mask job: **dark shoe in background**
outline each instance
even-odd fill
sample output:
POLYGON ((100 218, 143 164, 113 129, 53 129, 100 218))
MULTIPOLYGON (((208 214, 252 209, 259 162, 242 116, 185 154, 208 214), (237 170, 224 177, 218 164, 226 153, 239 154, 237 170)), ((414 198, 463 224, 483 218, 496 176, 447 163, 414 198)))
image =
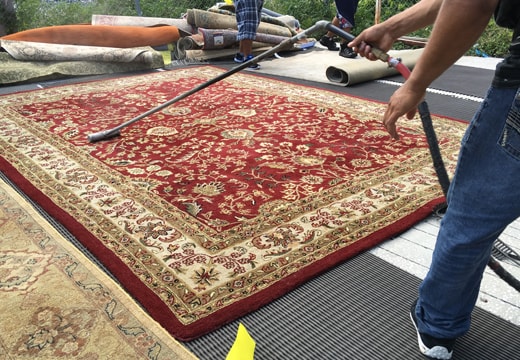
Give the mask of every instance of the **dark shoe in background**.
MULTIPOLYGON (((257 63, 253 63, 255 64, 251 64, 246 70, 258 70, 262 67, 257 63)), ((251 55, 248 55, 244 60, 244 62, 251 60, 255 56, 251 55)))
POLYGON ((239 63, 243 63, 245 60, 245 58, 243 54, 241 53, 236 53, 235 57, 234 58, 234 62, 239 63))
POLYGON ((346 58, 356 58, 357 56, 357 54, 352 48, 348 47, 346 43, 342 43, 340 46, 340 50, 339 55, 346 58))
POLYGON ((333 38, 332 38, 325 35, 320 39, 320 44, 328 48, 328 50, 335 51, 339 50, 338 49, 337 45, 333 38))
MULTIPOLYGON (((253 59, 254 56, 253 55, 249 55, 246 57, 241 53, 237 53, 234 58, 234 62, 239 63, 243 63, 253 59)), ((245 70, 258 70, 262 67, 257 63, 253 64, 252 64, 245 70)))

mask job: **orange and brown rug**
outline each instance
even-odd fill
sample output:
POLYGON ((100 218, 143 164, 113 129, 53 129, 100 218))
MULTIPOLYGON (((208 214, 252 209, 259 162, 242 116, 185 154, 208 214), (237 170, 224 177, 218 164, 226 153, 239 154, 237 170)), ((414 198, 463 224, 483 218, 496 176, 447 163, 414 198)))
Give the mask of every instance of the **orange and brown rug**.
POLYGON ((5 359, 163 359, 196 360, 195 356, 177 342, 158 324, 153 320, 113 281, 58 232, 26 201, 10 186, 0 178, 0 358, 5 359))
MULTIPOLYGON (((243 73, 229 77, 123 129, 120 137, 97 143, 88 143, 87 135, 116 126, 224 72, 210 65, 144 75, 51 88, 0 97, 0 170, 59 221, 104 264, 159 323, 178 339, 191 340, 262 306, 329 268, 395 235, 430 214, 433 207, 444 200, 437 181, 419 119, 400 121, 401 141, 392 141, 380 124, 385 105, 339 93, 243 73)), ((433 116, 447 169, 452 173, 465 123, 433 116)))

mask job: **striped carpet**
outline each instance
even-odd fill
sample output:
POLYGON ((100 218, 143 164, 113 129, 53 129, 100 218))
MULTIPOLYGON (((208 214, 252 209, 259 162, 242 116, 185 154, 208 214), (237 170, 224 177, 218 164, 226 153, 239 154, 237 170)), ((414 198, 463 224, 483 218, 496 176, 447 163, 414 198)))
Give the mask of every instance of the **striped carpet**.
MULTIPOLYGON (((394 360, 424 359, 417 350, 416 334, 409 317, 409 308, 415 298, 420 279, 369 253, 364 253, 335 268, 268 305, 199 339, 184 344, 202 360, 224 359, 234 340, 238 324, 242 322, 256 342, 255 360, 301 360, 305 359, 394 360)), ((477 307, 474 313, 472 330, 457 342, 452 360, 473 360, 484 359, 503 360, 518 359, 520 328, 477 307)))

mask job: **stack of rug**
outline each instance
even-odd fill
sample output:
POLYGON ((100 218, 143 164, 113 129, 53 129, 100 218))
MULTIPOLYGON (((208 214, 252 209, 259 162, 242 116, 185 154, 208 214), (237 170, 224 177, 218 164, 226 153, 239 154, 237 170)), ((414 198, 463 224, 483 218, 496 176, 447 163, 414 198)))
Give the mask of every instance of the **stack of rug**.
MULTIPOLYGON (((197 61, 230 56, 236 52, 237 41, 236 18, 232 11, 215 8, 207 10, 189 9, 185 18, 178 19, 93 15, 91 24, 79 24, 45 27, 23 31, 0 38, 0 84, 9 84, 67 76, 89 75, 162 68, 173 60, 186 60, 197 61)), ((258 42, 254 43, 255 52, 263 51, 297 33, 292 18, 283 21, 275 17, 265 16, 258 30, 258 42)))

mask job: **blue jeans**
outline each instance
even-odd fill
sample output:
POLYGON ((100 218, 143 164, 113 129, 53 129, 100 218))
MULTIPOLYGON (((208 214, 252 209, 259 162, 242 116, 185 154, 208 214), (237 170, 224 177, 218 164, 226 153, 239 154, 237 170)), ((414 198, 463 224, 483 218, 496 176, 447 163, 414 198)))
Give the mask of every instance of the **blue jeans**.
POLYGON ((430 269, 419 289, 419 297, 416 309, 419 331, 437 338, 458 338, 469 330, 472 311, 477 300, 482 276, 490 256, 493 242, 508 225, 520 216, 520 88, 499 88, 491 87, 480 108, 472 120, 463 138, 456 171, 447 195, 448 208, 442 220, 433 255, 430 269))

